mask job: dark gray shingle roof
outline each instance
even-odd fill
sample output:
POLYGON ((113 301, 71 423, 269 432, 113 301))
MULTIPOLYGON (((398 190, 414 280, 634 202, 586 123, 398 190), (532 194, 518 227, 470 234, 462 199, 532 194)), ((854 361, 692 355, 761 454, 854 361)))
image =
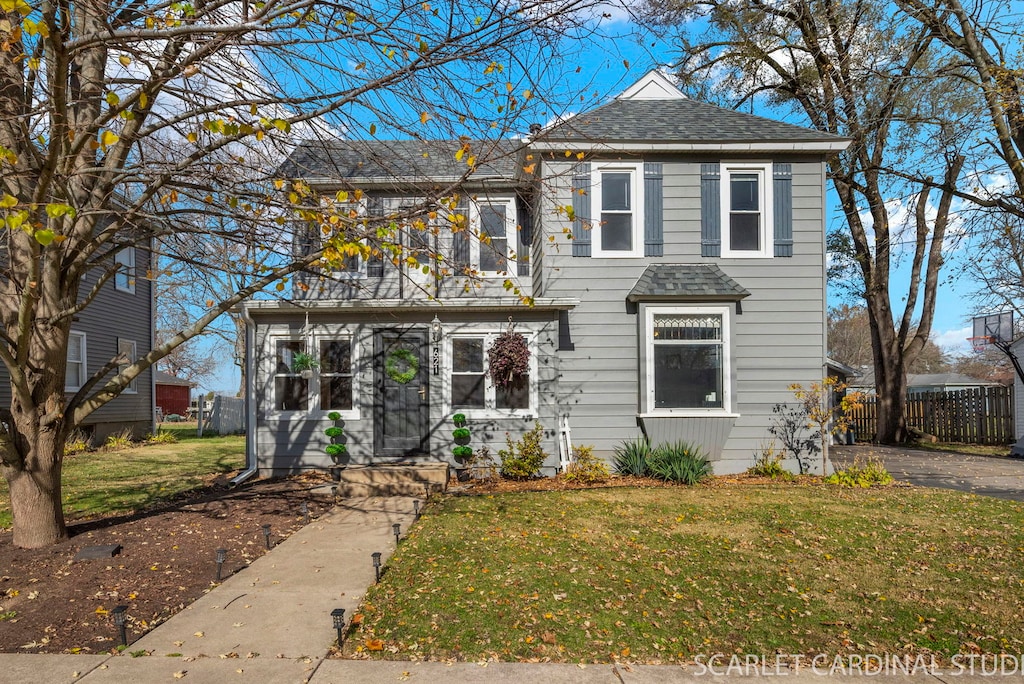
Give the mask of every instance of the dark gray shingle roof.
POLYGON ((160 370, 155 370, 155 384, 185 386, 191 386, 195 384, 188 380, 180 378, 160 370))
POLYGON ((537 140, 550 141, 633 142, 837 142, 845 139, 831 134, 749 114, 726 109, 691 99, 655 100, 628 99, 613 101, 596 109, 579 114, 538 136, 537 140))
POLYGON ((654 264, 648 266, 626 298, 629 303, 654 299, 678 301, 737 301, 750 295, 750 292, 728 276, 715 264, 654 264))
POLYGON ((306 141, 298 146, 280 168, 279 173, 290 178, 346 180, 357 179, 384 181, 410 181, 461 177, 467 171, 466 158, 471 154, 477 157, 476 167, 469 179, 497 178, 513 180, 521 176, 522 143, 514 140, 472 141, 470 151, 460 161, 454 157, 464 142, 455 140, 433 141, 406 140, 390 141, 364 140, 335 140, 331 141, 306 141))

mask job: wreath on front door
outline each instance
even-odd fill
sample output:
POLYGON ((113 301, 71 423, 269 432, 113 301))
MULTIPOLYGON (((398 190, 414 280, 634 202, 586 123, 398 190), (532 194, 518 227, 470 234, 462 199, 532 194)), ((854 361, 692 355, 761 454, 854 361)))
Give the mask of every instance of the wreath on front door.
POLYGON ((412 350, 405 348, 396 348, 387 357, 385 361, 385 371, 389 378, 400 384, 406 384, 416 377, 419 370, 419 360, 416 354, 412 350))

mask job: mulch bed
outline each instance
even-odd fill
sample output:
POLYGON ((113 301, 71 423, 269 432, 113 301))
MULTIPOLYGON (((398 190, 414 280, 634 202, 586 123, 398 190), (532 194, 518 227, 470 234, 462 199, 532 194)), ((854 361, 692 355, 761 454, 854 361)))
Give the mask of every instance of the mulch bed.
POLYGON ((281 541, 305 524, 300 505, 306 501, 311 521, 331 506, 331 499, 312 495, 310 489, 324 480, 318 475, 254 481, 229 490, 229 476, 219 476, 205 486, 152 510, 70 524, 70 539, 54 547, 36 550, 14 548, 10 531, 0 533, 0 652, 43 653, 102 653, 116 648, 121 641, 109 611, 118 605, 127 605, 129 643, 202 596, 216 581, 216 549, 228 550, 222 576, 230 576, 266 552, 263 525, 271 525, 271 544, 281 541), (73 560, 82 547, 114 544, 124 547, 117 556, 91 560, 73 560))

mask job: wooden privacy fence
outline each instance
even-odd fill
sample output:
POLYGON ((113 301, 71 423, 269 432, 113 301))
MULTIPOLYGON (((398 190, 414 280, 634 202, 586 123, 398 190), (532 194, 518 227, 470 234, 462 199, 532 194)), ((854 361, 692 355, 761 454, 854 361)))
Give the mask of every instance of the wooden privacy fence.
MULTIPOLYGON (((1013 387, 985 387, 966 389, 957 391, 916 393, 908 395, 906 406, 906 418, 908 427, 933 435, 943 442, 952 442, 996 445, 1013 443, 1016 439, 1014 427, 1013 387)), ((877 400, 875 396, 866 396, 862 407, 851 413, 857 438, 862 441, 871 440, 876 431, 877 400)))

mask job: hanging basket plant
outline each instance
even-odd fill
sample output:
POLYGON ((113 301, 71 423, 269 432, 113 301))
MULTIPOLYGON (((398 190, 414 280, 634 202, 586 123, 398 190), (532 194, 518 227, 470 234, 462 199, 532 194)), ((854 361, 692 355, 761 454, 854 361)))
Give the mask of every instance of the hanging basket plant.
POLYGON ((519 377, 528 374, 530 354, 527 339, 521 334, 514 332, 513 325, 510 319, 508 329, 496 338, 488 351, 490 375, 492 380, 496 386, 503 387, 510 385, 519 377))
POLYGON ((406 384, 415 378, 419 370, 419 360, 416 354, 412 350, 405 348, 395 348, 387 357, 385 361, 385 371, 389 378, 400 384, 406 384))

